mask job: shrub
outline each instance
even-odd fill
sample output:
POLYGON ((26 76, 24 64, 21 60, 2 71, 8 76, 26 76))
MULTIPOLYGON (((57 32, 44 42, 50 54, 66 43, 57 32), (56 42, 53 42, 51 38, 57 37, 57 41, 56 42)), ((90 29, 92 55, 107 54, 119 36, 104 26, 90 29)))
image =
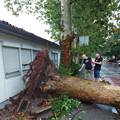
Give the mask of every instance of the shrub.
POLYGON ((61 64, 59 67, 58 73, 64 76, 70 75, 70 73, 68 69, 66 68, 65 67, 65 66, 61 64))
POLYGON ((75 64, 77 63, 72 62, 71 67, 71 75, 73 76, 77 76, 79 72, 80 64, 75 64))
MULTIPOLYGON (((53 108, 52 109, 55 114, 56 115, 48 119, 50 120, 54 120, 61 119, 61 120, 65 118, 63 117, 71 117, 72 114, 74 110, 80 106, 81 102, 77 100, 70 98, 66 95, 61 95, 61 96, 54 98, 53 104, 53 108)), ((76 120, 82 120, 79 116, 76 120)))

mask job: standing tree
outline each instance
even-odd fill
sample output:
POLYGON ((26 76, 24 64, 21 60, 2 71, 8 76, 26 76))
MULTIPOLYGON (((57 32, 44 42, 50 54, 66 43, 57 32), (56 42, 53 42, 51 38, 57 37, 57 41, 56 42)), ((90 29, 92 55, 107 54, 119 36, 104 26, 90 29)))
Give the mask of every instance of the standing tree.
POLYGON ((61 0, 61 23, 62 29, 61 33, 62 41, 60 41, 61 51, 61 63, 65 65, 65 67, 69 68, 71 66, 69 66, 71 63, 71 57, 72 59, 71 54, 71 48, 73 40, 75 37, 75 36, 72 32, 71 16, 71 0, 61 0))

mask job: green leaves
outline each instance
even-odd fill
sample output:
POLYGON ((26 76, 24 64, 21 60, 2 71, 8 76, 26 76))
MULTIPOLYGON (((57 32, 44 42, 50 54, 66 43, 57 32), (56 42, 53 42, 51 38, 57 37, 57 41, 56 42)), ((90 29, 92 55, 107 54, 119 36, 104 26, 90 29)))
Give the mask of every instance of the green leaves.
POLYGON ((114 31, 114 33, 110 39, 106 40, 106 42, 104 42, 104 47, 105 51, 104 54, 108 56, 116 55, 116 57, 120 58, 120 41, 118 40, 120 36, 119 37, 120 33, 120 27, 118 30, 117 27, 114 31))
POLYGON ((71 116, 72 112, 77 108, 80 106, 80 101, 70 98, 66 95, 62 95, 54 99, 53 106, 53 112, 55 112, 55 113, 57 117, 57 118, 61 118, 65 116, 69 116, 67 117, 71 116))
POLYGON ((81 55, 84 54, 91 55, 90 52, 91 54, 90 46, 85 45, 79 46, 81 45, 77 45, 77 46, 72 48, 72 52, 73 54, 77 54, 81 55))
POLYGON ((58 73, 64 76, 66 76, 70 75, 70 73, 66 67, 65 69, 65 67, 62 63, 59 67, 58 73))
POLYGON ((48 17, 47 21, 50 25, 52 33, 52 38, 56 40, 60 40, 60 27, 61 21, 60 23, 61 19, 61 9, 59 0, 52 0, 48 1, 45 5, 46 6, 45 9, 46 13, 45 14, 47 19, 48 17))
MULTIPOLYGON (((119 16, 120 7, 119 0, 71 0, 69 5, 71 6, 71 17, 73 32, 77 32, 77 36, 84 35, 88 35, 90 38, 90 48, 95 51, 100 49, 98 46, 104 43, 105 39, 112 36, 113 30, 112 32, 113 27, 117 27, 120 26, 120 14, 119 16), (116 23, 114 22, 112 21, 116 21, 116 23)), ((25 12, 29 14, 34 14, 37 19, 40 20, 45 20, 45 24, 46 23, 50 25, 50 30, 49 30, 52 34, 52 38, 56 40, 60 40, 61 36, 61 32, 64 32, 63 29, 64 26, 62 26, 61 19, 61 1, 59 0, 3 0, 5 1, 5 5, 9 11, 11 11, 14 15, 18 15, 22 12, 25 12)))

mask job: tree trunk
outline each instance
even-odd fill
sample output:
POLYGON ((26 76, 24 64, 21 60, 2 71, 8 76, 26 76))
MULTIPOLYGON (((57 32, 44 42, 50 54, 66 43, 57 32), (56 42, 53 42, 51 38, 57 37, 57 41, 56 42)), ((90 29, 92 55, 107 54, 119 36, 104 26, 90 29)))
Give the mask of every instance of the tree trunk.
POLYGON ((63 27, 63 31, 62 29, 63 35, 62 33, 63 39, 67 38, 65 37, 70 34, 72 30, 71 17, 71 7, 70 0, 61 0, 61 15, 62 13, 61 19, 63 27))
POLYGON ((61 53, 61 64, 62 64, 67 68, 69 68, 71 64, 72 56, 71 49, 72 47, 72 43, 75 37, 75 35, 76 34, 72 33, 71 34, 66 36, 66 39, 61 41, 60 43, 61 53))
POLYGON ((46 91, 52 92, 54 94, 61 94, 65 93, 69 94, 69 96, 80 99, 80 100, 88 102, 97 103, 112 105, 116 107, 117 105, 119 108, 120 104, 120 87, 113 86, 106 83, 106 84, 101 82, 97 82, 88 80, 82 80, 81 78, 73 77, 65 77, 55 76, 52 81, 48 81, 44 89, 46 91))
POLYGON ((70 68, 69 67, 71 63, 71 57, 72 59, 71 55, 71 51, 72 43, 75 37, 75 36, 72 32, 71 16, 71 7, 70 0, 61 0, 61 15, 62 13, 61 20, 62 27, 61 36, 60 46, 61 50, 61 64, 63 64, 66 68, 70 68))

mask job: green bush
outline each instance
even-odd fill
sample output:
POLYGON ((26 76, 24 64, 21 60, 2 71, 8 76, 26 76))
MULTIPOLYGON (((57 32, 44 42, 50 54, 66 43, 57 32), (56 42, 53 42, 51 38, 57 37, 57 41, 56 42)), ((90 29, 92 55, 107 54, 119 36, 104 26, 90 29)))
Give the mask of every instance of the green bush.
MULTIPOLYGON (((63 120, 65 116, 68 117, 70 117, 71 116, 73 111, 80 106, 81 102, 77 100, 70 98, 66 95, 61 95, 61 96, 54 98, 53 104, 53 108, 52 109, 56 116, 54 118, 54 116, 48 119, 51 120, 57 120, 58 118, 62 120, 62 118, 63 120)), ((76 120, 82 120, 80 117, 76 120)))
POLYGON ((69 71, 68 69, 63 66, 65 65, 60 65, 59 68, 58 73, 64 76, 72 75, 73 76, 77 76, 79 72, 78 71, 80 67, 80 65, 73 62, 72 62, 70 66, 70 67, 69 71))
POLYGON ((58 73, 64 76, 70 75, 70 73, 66 67, 65 69, 65 66, 61 64, 59 67, 58 73))
POLYGON ((77 76, 79 72, 80 64, 75 64, 77 63, 72 62, 71 67, 71 75, 73 76, 77 76))

